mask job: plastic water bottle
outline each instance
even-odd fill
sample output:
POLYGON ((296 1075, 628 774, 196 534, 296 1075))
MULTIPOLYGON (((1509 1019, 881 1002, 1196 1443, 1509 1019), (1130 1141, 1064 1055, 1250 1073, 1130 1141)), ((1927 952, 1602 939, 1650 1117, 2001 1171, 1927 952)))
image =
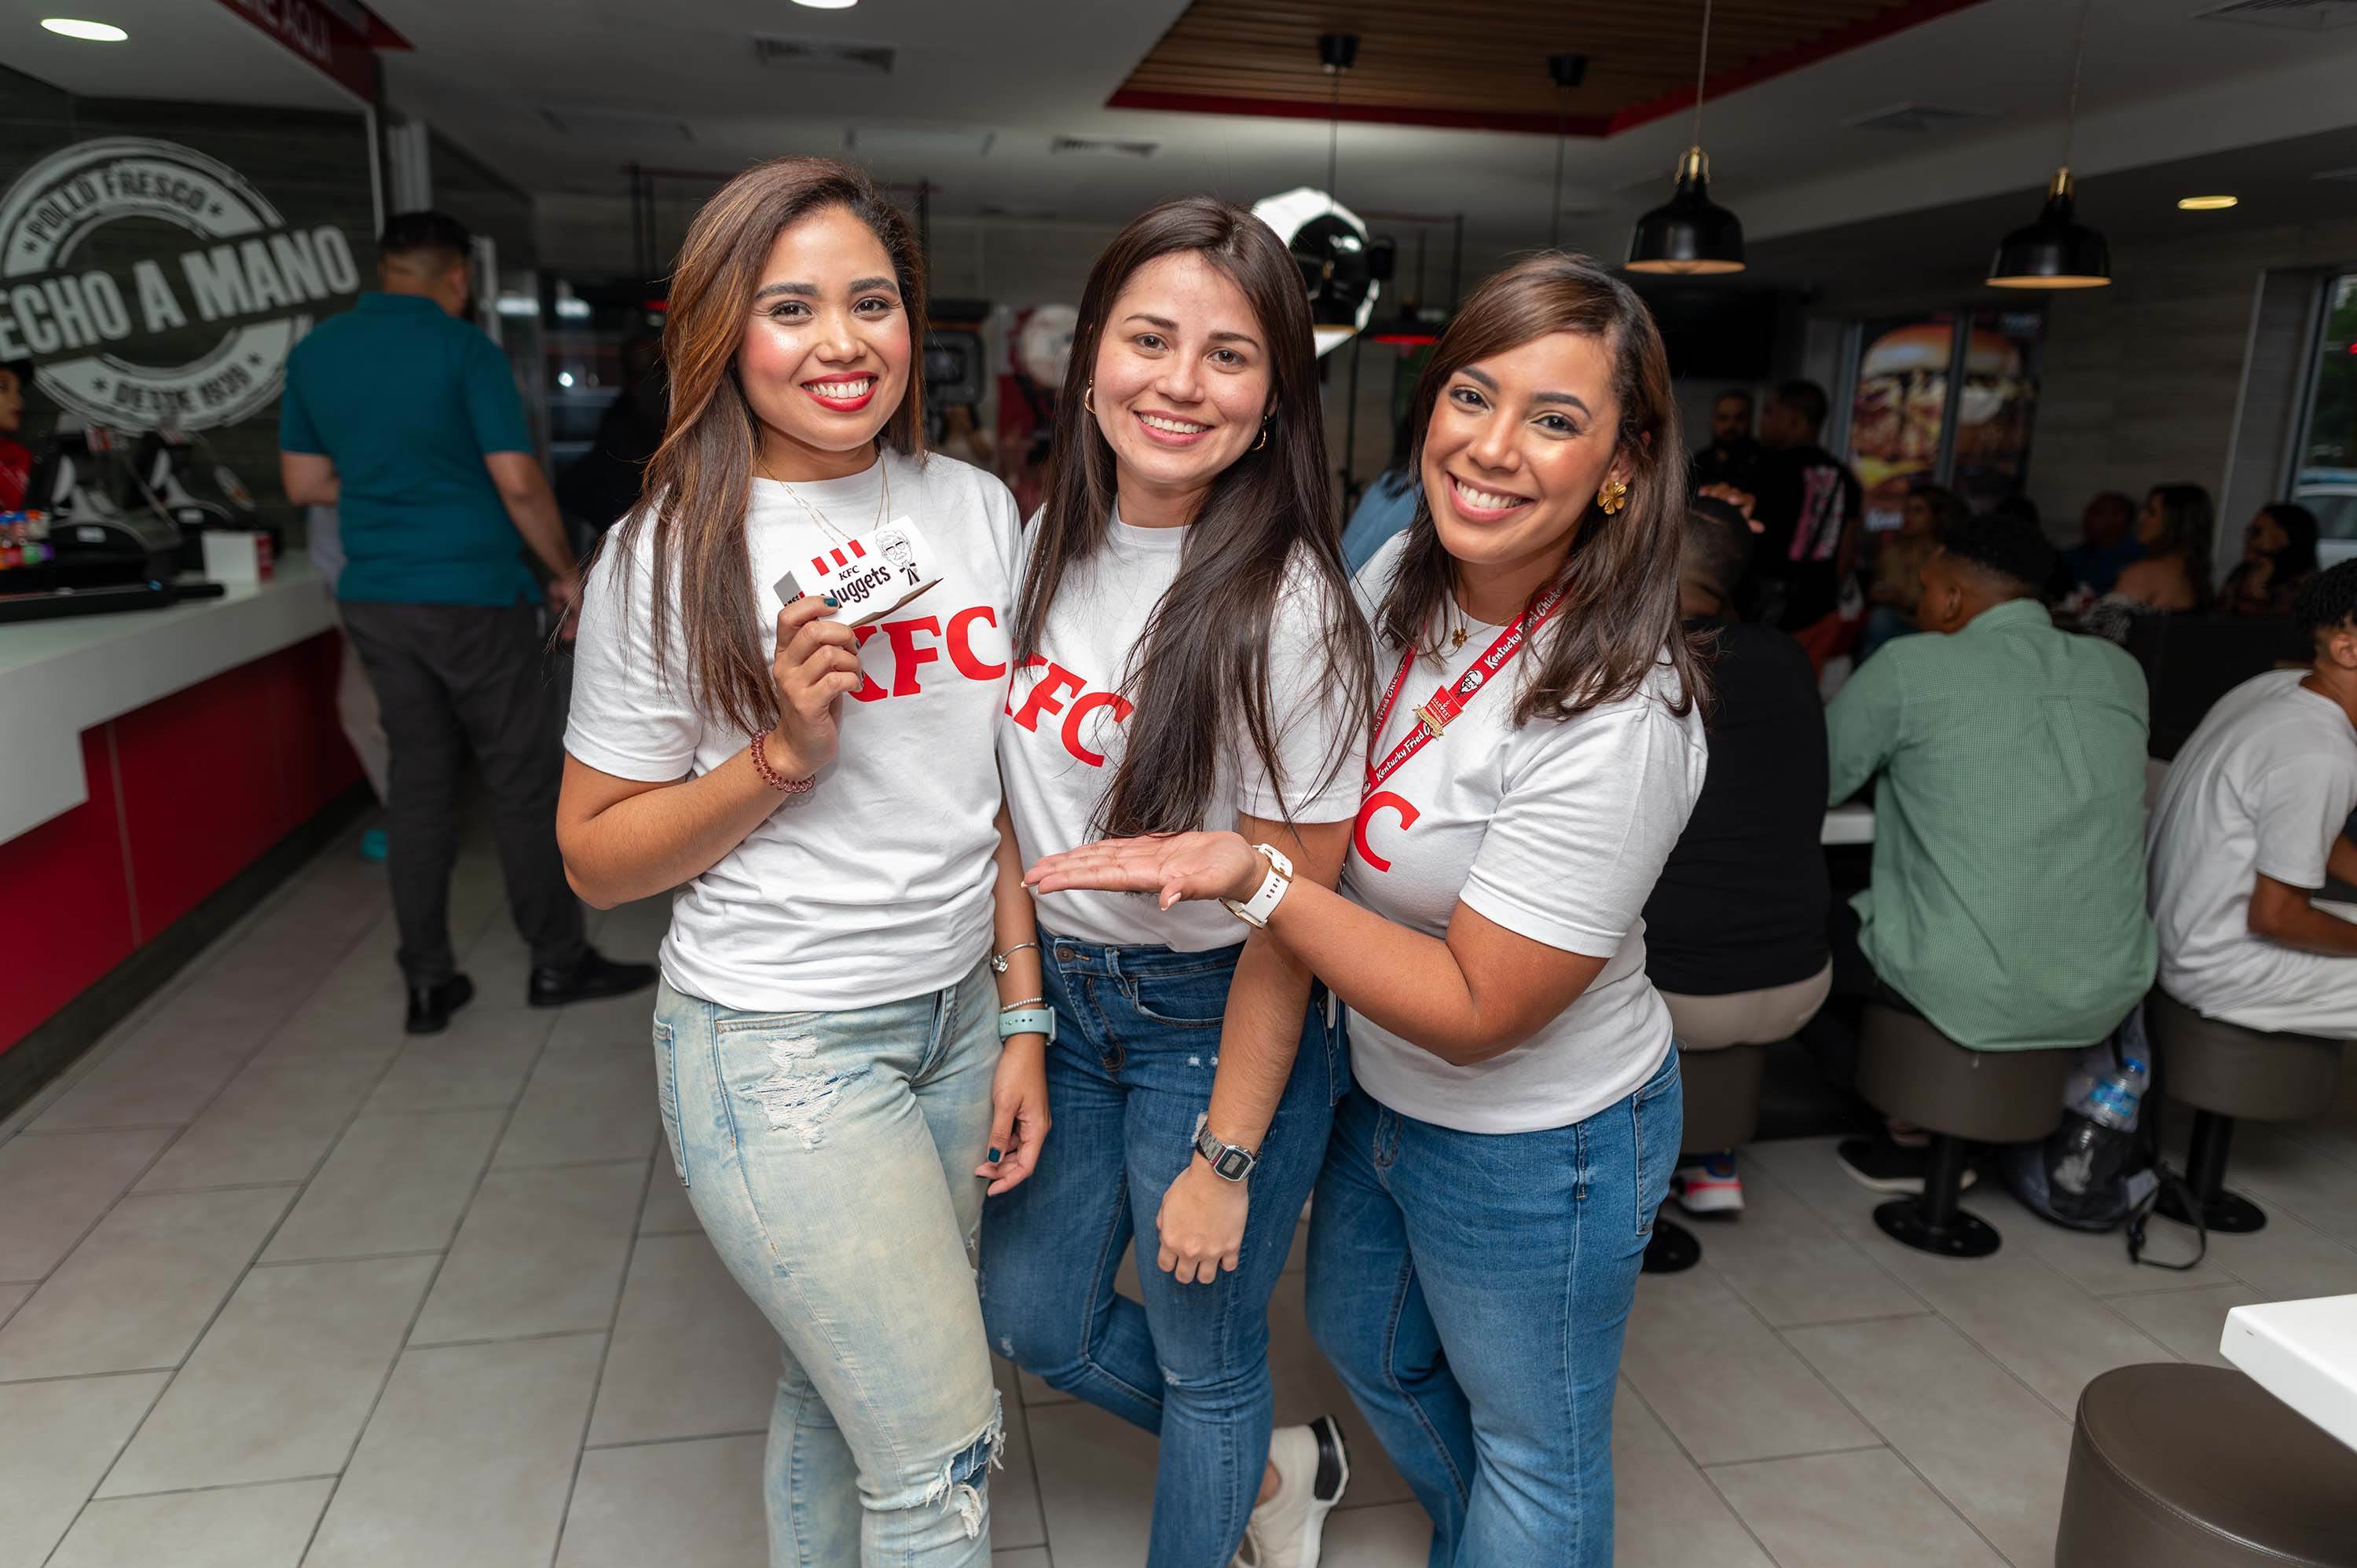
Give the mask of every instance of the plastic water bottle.
POLYGON ((2132 1058, 2081 1086, 2074 1083, 2063 1125, 2049 1141, 2047 1157, 2049 1183, 2056 1207, 2068 1210, 2102 1201, 2124 1167, 2130 1151, 2142 1096, 2149 1082, 2149 1070, 2141 1059, 2132 1058))
POLYGON ((2067 1109, 2104 1128, 2121 1132, 2132 1132, 2136 1126, 2140 1101, 2149 1083, 2149 1070, 2140 1058, 2127 1058, 2117 1067, 2074 1088, 2067 1109))

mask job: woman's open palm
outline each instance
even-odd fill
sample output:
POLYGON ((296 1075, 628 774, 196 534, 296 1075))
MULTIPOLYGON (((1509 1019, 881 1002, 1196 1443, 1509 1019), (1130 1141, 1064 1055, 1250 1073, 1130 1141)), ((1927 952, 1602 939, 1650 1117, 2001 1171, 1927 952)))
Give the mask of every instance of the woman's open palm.
POLYGON ((1165 910, 1183 900, 1250 897, 1265 875, 1265 859, 1238 833, 1199 832, 1166 836, 1105 840, 1040 858, 1027 874, 1026 882, 1037 893, 1082 890, 1151 893, 1165 910))

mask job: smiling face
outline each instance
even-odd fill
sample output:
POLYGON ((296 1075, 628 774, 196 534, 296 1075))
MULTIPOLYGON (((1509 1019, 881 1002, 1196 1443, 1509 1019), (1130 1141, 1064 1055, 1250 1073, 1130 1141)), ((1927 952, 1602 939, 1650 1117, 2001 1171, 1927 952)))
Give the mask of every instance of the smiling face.
POLYGON ((1091 398, 1096 424, 1112 448, 1124 521, 1145 526, 1188 521, 1215 478, 1254 446, 1273 403, 1274 383, 1265 330, 1239 285, 1199 252, 1186 250, 1157 257, 1133 272, 1107 313, 1092 364, 1091 398))
POLYGON ((1597 336, 1557 331, 1460 369, 1447 379, 1425 434, 1420 479, 1442 543, 1456 562, 1489 575, 1531 576, 1534 588, 1558 570, 1581 521, 1608 477, 1629 482, 1631 466, 1617 443, 1621 410, 1613 391, 1613 365, 1608 342, 1597 336))
POLYGON ((875 233, 846 209, 833 206, 809 214, 782 231, 770 248, 748 317, 736 363, 744 392, 762 427, 761 468, 771 478, 814 480, 860 471, 874 459, 874 440, 903 400, 909 379, 912 336, 889 254, 875 233))

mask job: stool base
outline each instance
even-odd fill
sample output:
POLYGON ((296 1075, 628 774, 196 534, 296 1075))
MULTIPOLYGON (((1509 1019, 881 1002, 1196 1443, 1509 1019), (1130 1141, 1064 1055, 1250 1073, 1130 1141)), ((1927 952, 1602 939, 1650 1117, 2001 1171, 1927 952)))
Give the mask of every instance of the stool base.
MULTIPOLYGON (((2222 1190, 2200 1198, 2200 1224, 2209 1231, 2231 1234, 2250 1234, 2263 1230, 2267 1222, 2266 1214, 2255 1205, 2235 1194, 2222 1190)), ((2176 1221, 2190 1225, 2196 1222, 2175 1187, 2165 1189, 2155 1202, 2154 1212, 2176 1221)))
POLYGON ((1666 1219, 1657 1217, 1652 1236, 1644 1255, 1641 1272, 1650 1274, 1666 1274, 1685 1272, 1700 1261, 1702 1251, 1697 1239, 1684 1228, 1666 1219))
POLYGON ((1984 1258, 1997 1251, 2001 1244, 2001 1235, 1983 1219, 1961 1208, 1952 1210, 1944 1223, 1935 1224, 1929 1219, 1920 1198, 1901 1198, 1881 1204, 1874 1210, 1874 1221, 1884 1233, 1910 1249, 1940 1256, 1962 1259, 1984 1258))

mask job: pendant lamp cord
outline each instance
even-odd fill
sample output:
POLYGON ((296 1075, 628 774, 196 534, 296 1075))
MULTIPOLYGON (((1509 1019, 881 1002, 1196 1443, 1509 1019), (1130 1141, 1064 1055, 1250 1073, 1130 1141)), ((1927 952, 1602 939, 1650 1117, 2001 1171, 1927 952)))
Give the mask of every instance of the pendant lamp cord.
POLYGON ((1712 14, 1713 0, 1705 0, 1704 12, 1698 63, 1692 145, 1700 146, 1702 142, 1702 118, 1712 14))
POLYGON ((1340 200, 1335 187, 1338 164, 1339 142, 1339 109, 1343 70, 1338 69, 1331 71, 1332 84, 1329 112, 1329 144, 1328 174, 1325 187, 1331 212, 1340 200))
POLYGON ((1558 86, 1558 124, 1555 149, 1553 205, 1551 209, 1549 249, 1558 249, 1566 134, 1566 104, 1568 90, 1558 86))
POLYGON ((2074 149, 2076 112, 2079 101, 2085 37, 2091 0, 2082 0, 2074 36, 2072 77, 2066 116, 2066 129, 2062 165, 2066 170, 2070 167, 2074 149))

